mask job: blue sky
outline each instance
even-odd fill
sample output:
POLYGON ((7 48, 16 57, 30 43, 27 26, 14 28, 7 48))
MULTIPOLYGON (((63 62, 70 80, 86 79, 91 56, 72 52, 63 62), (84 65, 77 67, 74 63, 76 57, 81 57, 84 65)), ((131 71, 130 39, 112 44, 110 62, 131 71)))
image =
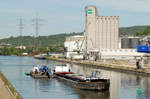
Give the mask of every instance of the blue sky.
POLYGON ((99 14, 99 15, 104 16, 119 16, 119 19, 120 27, 125 27, 137 25, 150 25, 150 0, 1 0, 0 3, 0 34, 1 34, 0 38, 4 38, 12 36, 18 36, 19 34, 18 25, 20 16, 22 16, 24 25, 23 35, 28 35, 33 36, 35 35, 34 30, 32 19, 34 19, 36 15, 37 12, 40 19, 44 19, 39 23, 43 24, 40 27, 40 31, 39 35, 50 35, 62 33, 77 32, 79 32, 84 31, 85 19, 85 6, 88 5, 93 5, 97 6, 99 14))

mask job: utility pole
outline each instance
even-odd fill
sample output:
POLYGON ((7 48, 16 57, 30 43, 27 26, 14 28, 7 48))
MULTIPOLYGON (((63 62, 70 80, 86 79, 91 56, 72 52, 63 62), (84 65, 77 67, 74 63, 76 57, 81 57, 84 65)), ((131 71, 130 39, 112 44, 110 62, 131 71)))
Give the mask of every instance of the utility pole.
POLYGON ((85 30, 84 32, 85 44, 85 54, 87 54, 87 32, 85 30))
POLYGON ((19 41, 20 45, 19 43, 20 46, 20 49, 23 49, 23 40, 22 36, 23 30, 23 24, 22 17, 20 17, 19 22, 19 30, 20 36, 19 41))
POLYGON ((39 19, 37 14, 36 13, 36 17, 37 18, 33 19, 34 24, 33 24, 35 27, 35 51, 39 52, 38 51, 39 47, 39 39, 38 41, 39 33, 39 27, 40 29, 39 25, 40 27, 39 21, 41 21, 41 19, 39 19))

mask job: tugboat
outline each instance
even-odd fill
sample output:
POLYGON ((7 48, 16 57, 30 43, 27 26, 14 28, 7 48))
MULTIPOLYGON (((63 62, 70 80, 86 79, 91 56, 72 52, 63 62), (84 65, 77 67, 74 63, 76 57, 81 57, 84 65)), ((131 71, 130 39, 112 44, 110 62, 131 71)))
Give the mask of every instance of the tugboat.
POLYGON ((96 76, 96 72, 93 72, 91 77, 78 74, 75 73, 70 71, 69 67, 65 66, 56 66, 54 72, 55 77, 61 80, 66 82, 72 86, 79 89, 88 90, 98 91, 109 90, 110 82, 110 80, 108 79, 101 79, 97 77, 96 76))
POLYGON ((26 73, 23 74, 28 75, 29 75, 34 78, 38 78, 36 79, 41 78, 53 78, 53 75, 51 69, 50 69, 46 66, 42 65, 44 66, 39 67, 41 68, 37 67, 33 67, 33 70, 29 73, 24 72, 26 73))

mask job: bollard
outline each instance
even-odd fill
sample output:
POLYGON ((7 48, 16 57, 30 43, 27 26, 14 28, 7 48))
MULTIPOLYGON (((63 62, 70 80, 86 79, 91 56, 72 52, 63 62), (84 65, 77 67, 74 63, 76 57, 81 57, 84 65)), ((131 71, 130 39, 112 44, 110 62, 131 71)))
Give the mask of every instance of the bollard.
POLYGON ((14 94, 14 99, 17 99, 17 93, 14 94))
POLYGON ((17 99, 17 96, 15 94, 14 99, 17 99))

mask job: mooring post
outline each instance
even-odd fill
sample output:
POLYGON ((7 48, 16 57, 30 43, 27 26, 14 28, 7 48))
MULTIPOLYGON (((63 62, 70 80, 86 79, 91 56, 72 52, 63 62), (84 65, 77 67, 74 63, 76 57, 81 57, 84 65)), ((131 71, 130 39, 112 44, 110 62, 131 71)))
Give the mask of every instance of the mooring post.
POLYGON ((17 93, 14 94, 14 99, 17 99, 17 93))

